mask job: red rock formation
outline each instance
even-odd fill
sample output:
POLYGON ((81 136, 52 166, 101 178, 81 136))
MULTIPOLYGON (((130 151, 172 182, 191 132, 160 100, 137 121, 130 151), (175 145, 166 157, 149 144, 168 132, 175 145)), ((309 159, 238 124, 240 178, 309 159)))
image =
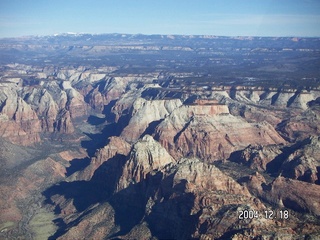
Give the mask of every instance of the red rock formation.
POLYGON ((100 149, 98 149, 94 156, 91 160, 91 164, 85 169, 80 173, 78 174, 80 179, 84 179, 88 180, 91 179, 95 171, 105 162, 119 154, 119 155, 126 156, 130 153, 131 145, 129 144, 124 140, 120 137, 110 137, 109 140, 108 144, 104 147, 100 149))
POLYGON ((314 136, 309 138, 308 138, 297 144, 292 146, 298 149, 293 149, 291 153, 283 163, 280 169, 283 176, 308 182, 320 184, 319 174, 320 158, 320 138, 314 136))
POLYGON ((68 100, 66 108, 69 110, 71 118, 83 117, 84 116, 87 114, 87 106, 84 100, 84 97, 78 92, 75 89, 71 88, 72 89, 68 89, 67 92, 68 100))
POLYGON ((70 112, 65 110, 62 110, 59 114, 59 115, 56 121, 56 125, 54 130, 61 133, 67 133, 65 134, 73 133, 74 131, 74 127, 71 120, 70 112))
POLYGON ((26 145, 29 145, 40 141, 39 133, 41 130, 41 125, 39 120, 35 112, 31 108, 24 100, 19 97, 7 99, 3 104, 2 111, 2 115, 0 129, 0 135, 7 138, 14 143, 26 145))
POLYGON ((319 137, 311 137, 297 143, 285 146, 278 145, 260 146, 249 146, 240 152, 233 154, 230 158, 230 160, 247 165, 252 169, 262 172, 267 171, 270 173, 277 174, 281 173, 282 176, 294 179, 296 179, 312 183, 319 183, 319 175, 318 170, 320 163, 318 159, 320 158, 320 143, 319 137))
POLYGON ((53 132, 54 130, 54 125, 59 109, 51 94, 45 89, 32 88, 29 93, 27 90, 25 94, 26 96, 26 102, 34 109, 38 116, 41 121, 41 127, 43 131, 49 132, 53 132))
POLYGON ((3 83, 3 94, 0 94, 0 120, 2 123, 0 127, 0 136, 4 137, 15 143, 25 145, 29 145, 41 141, 40 137, 40 133, 45 132, 51 133, 55 131, 69 134, 74 132, 73 119, 86 116, 87 112, 87 106, 82 95, 76 90, 72 86, 70 81, 64 81, 59 84, 59 81, 43 81, 38 85, 26 86, 9 83, 3 83))
POLYGON ((278 206, 283 208, 292 209, 299 212, 304 212, 311 213, 315 215, 320 216, 320 186, 300 181, 289 179, 282 177, 278 177, 267 187, 261 188, 262 184, 264 184, 264 180, 259 174, 250 178, 247 185, 249 190, 254 193, 273 204, 277 204, 278 206))
POLYGON ((246 122, 244 119, 228 114, 228 110, 227 106, 219 105, 211 105, 207 106, 183 106, 175 110, 156 127, 156 137, 160 142, 170 153, 174 158, 178 159, 183 156, 197 156, 208 161, 213 161, 219 159, 227 158, 231 152, 241 149, 251 144, 277 144, 285 142, 273 128, 272 126, 265 122, 255 124, 246 122))
POLYGON ((246 164, 248 166, 252 169, 254 169, 260 171, 266 171, 267 169, 267 164, 273 160, 280 154, 282 153, 282 152, 279 145, 278 145, 260 146, 262 145, 254 146, 250 145, 242 151, 240 157, 234 160, 240 163, 246 164))
MULTIPOLYGON (((230 177, 226 175, 217 168, 215 166, 204 163, 197 159, 183 159, 178 162, 178 169, 174 176, 173 182, 174 186, 178 184, 182 181, 186 181, 186 191, 189 192, 216 191, 220 191, 225 192, 230 194, 241 195, 248 197, 252 197, 251 196, 247 189, 236 182, 230 177)), ((228 201, 226 198, 224 201, 228 201)))
POLYGON ((298 114, 295 114, 291 117, 283 121, 277 126, 277 130, 285 137, 290 141, 293 142, 295 141, 304 139, 310 136, 318 136, 320 133, 320 128, 318 127, 320 118, 320 113, 317 107, 312 107, 312 108, 302 112, 298 114))
POLYGON ((90 91, 89 97, 90 95, 89 102, 89 103, 93 108, 98 110, 102 112, 104 108, 104 103, 105 101, 103 96, 99 90, 99 89, 97 86, 91 93, 90 91))

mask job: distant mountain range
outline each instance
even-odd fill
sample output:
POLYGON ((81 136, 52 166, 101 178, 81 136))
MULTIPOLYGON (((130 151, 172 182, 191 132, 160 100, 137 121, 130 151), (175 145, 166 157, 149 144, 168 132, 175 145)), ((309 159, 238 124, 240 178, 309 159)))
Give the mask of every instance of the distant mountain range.
POLYGON ((109 44, 142 44, 146 45, 151 44, 165 44, 195 47, 203 44, 212 43, 218 44, 218 46, 227 41, 228 45, 232 45, 232 47, 252 47, 253 45, 257 47, 272 47, 277 48, 285 46, 289 48, 303 48, 307 47, 313 49, 318 48, 320 42, 320 38, 308 38, 286 37, 265 37, 237 36, 233 37, 208 35, 162 35, 124 34, 117 33, 109 34, 98 34, 76 33, 62 33, 46 36, 29 36, 14 38, 4 38, 0 39, 0 44, 36 44, 34 43, 43 44, 82 44, 86 45, 109 44))

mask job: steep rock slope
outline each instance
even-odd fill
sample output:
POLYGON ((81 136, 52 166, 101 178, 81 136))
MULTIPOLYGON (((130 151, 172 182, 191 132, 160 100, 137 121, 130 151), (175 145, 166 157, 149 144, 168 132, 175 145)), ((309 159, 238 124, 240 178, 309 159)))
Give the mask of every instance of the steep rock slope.
POLYGON ((288 139, 288 141, 293 142, 304 139, 310 136, 319 136, 320 132, 318 125, 319 125, 320 117, 319 105, 317 103, 317 105, 310 108, 302 112, 285 119, 280 123, 278 124, 277 129, 281 134, 284 138, 288 139))
POLYGON ((306 182, 319 184, 319 168, 320 164, 319 160, 320 156, 320 150, 319 137, 312 136, 312 137, 297 142, 297 143, 285 146, 281 145, 255 146, 249 146, 243 150, 231 154, 230 160, 247 165, 252 169, 262 172, 268 172, 276 176, 281 175, 284 177, 301 180, 306 182))
MULTIPOLYGON (((97 202, 89 206, 83 211, 77 211, 78 194, 76 189, 72 190, 71 199, 66 195, 62 198, 55 192, 51 199, 58 204, 61 209, 61 216, 65 224, 64 231, 53 236, 59 239, 71 239, 77 236, 81 239, 93 237, 101 237, 125 239, 136 238, 182 239, 191 238, 210 239, 230 237, 237 238, 272 237, 298 237, 301 232, 297 227, 299 225, 304 226, 294 215, 285 221, 269 219, 261 216, 253 219, 239 219, 239 211, 253 210, 264 214, 266 206, 248 191, 247 187, 255 194, 264 194, 263 188, 258 180, 253 187, 250 181, 243 186, 214 166, 193 158, 182 159, 177 162, 173 160, 165 149, 150 136, 146 135, 133 146, 124 165, 119 177, 119 183, 115 194, 111 195, 101 202, 97 202), (71 204, 76 204, 72 209, 71 204)), ((297 199, 296 182, 292 183, 285 180, 274 180, 269 195, 261 195, 269 201, 276 201, 276 195, 281 194, 284 206, 291 208, 292 201, 297 202, 299 207, 303 202, 297 199)), ((317 214, 317 206, 310 205, 316 198, 316 191, 311 184, 305 186, 298 185, 312 191, 312 196, 307 202, 305 210, 309 209, 313 213, 317 214)), ((309 224, 309 232, 317 231, 317 226, 309 224)), ((100 187, 93 177, 88 184, 95 184, 96 188, 100 187)), ((117 175, 117 171, 108 173, 117 175)))
MULTIPOLYGON (((144 99, 140 98, 134 102, 132 111, 132 116, 127 127, 123 130, 121 134, 127 141, 132 142, 136 141, 146 130, 151 124, 164 119, 167 116, 175 109, 181 106, 182 102, 178 99, 166 100, 154 100, 148 101, 144 99)), ((150 129, 150 133, 152 133, 152 129, 150 129)))
POLYGON ((250 191, 270 203, 278 205, 281 208, 285 208, 292 209, 299 212, 310 213, 318 216, 320 215, 319 206, 319 194, 320 186, 296 180, 285 178, 281 176, 277 177, 274 181, 267 185, 265 183, 265 179, 261 175, 257 174, 248 178, 247 186, 250 191))
POLYGON ((230 160, 249 166, 252 169, 254 169, 262 172, 267 170, 267 165, 283 152, 281 150, 281 146, 277 145, 269 145, 265 146, 259 145, 249 145, 249 146, 242 150, 237 152, 235 152, 230 156, 230 160))
MULTIPOLYGON (((91 159, 90 165, 87 167, 82 171, 78 173, 77 174, 77 178, 80 179, 90 180, 93 176, 95 172, 98 168, 109 160, 111 160, 120 156, 126 156, 130 153, 131 145, 124 140, 123 138, 119 137, 110 137, 109 140, 108 144, 102 148, 98 149, 95 154, 91 159)), ((122 167, 120 166, 116 164, 116 167, 122 167)), ((115 171, 117 171, 116 168, 115 171)))
POLYGON ((129 158, 124 166, 122 175, 120 179, 118 184, 117 191, 127 188, 131 183, 133 184, 141 182, 146 179, 147 174, 151 173, 153 171, 158 172, 168 164, 175 162, 173 159, 165 149, 149 135, 146 135, 136 143, 133 146, 130 153, 129 158))
POLYGON ((227 158, 231 152, 243 148, 252 143, 269 144, 275 143, 277 144, 285 142, 273 128, 272 126, 265 122, 259 123, 248 123, 242 118, 229 114, 228 107, 224 105, 208 105, 210 106, 192 105, 190 106, 186 105, 175 110, 156 127, 156 137, 165 148, 177 159, 182 156, 197 156, 208 161, 213 161, 219 159, 227 158))
POLYGON ((74 132, 74 127, 73 120, 87 115, 87 105, 84 100, 84 97, 67 82, 45 81, 35 86, 27 87, 23 87, 10 83, 2 83, 2 91, 0 97, 0 119, 1 123, 0 130, 0 135, 17 144, 28 145, 36 143, 41 141, 40 134, 45 132, 50 133, 56 132, 69 134, 74 132))
POLYGON ((128 90, 128 85, 132 82, 137 80, 137 78, 135 77, 111 77, 100 80, 96 85, 88 94, 87 97, 89 103, 92 107, 101 111, 103 110, 104 106, 104 105, 108 105, 111 101, 119 99, 121 95, 125 94, 129 89, 128 90))
POLYGON ((32 109, 16 92, 15 86, 10 85, 4 87, 0 101, 1 105, 0 111, 1 115, 0 122, 1 120, 0 129, 0 135, 8 139, 14 143, 26 145, 32 144, 40 141, 39 133, 41 130, 41 124, 39 119, 36 113, 32 109))

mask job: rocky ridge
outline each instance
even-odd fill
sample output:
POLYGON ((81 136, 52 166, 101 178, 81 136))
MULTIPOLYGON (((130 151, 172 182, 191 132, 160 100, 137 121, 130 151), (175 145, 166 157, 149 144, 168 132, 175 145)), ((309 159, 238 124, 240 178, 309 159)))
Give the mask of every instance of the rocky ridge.
POLYGON ((241 117, 231 115, 226 105, 224 106, 218 105, 216 106, 182 106, 174 111, 156 127, 156 137, 161 143, 171 154, 177 158, 190 155, 197 156, 208 161, 218 160, 219 159, 228 158, 229 154, 234 151, 243 148, 252 142, 264 144, 283 143, 284 141, 279 135, 267 122, 251 124, 245 121, 241 117))
MULTIPOLYGON (((183 158, 176 162, 162 146, 150 136, 146 135, 134 145, 127 155, 127 159, 120 172, 114 171, 113 175, 119 174, 119 186, 114 186, 115 194, 107 195, 102 204, 98 202, 92 204, 87 210, 74 214, 68 219, 68 209, 76 212, 77 206, 73 200, 74 208, 68 198, 62 198, 52 193, 51 198, 61 209, 61 214, 67 226, 64 232, 55 236, 59 239, 67 239, 77 236, 84 238, 91 236, 106 236, 110 238, 116 236, 121 239, 143 236, 149 237, 183 239, 187 237, 200 238, 225 238, 227 232, 232 232, 231 237, 246 238, 264 236, 275 236, 282 237, 286 236, 295 237, 302 233, 297 226, 308 225, 309 233, 316 233, 320 227, 310 220, 300 220, 293 214, 286 220, 274 220, 262 217, 244 220, 239 219, 239 211, 254 210, 263 213, 268 207, 255 196, 259 196, 269 203, 277 203, 280 207, 293 208, 300 211, 299 207, 307 207, 302 211, 310 211, 318 216, 317 205, 312 205, 317 199, 316 185, 304 183, 294 180, 287 180, 281 176, 272 181, 269 193, 263 190, 265 181, 263 177, 258 175, 252 176, 245 184, 241 184, 214 166, 193 158, 183 158), (308 199, 297 198, 300 187, 312 192, 312 197, 308 199), (281 200, 275 197, 281 193, 281 200), (281 192, 281 188, 287 190, 281 192), (131 219, 127 217, 130 213, 131 219)), ((99 183, 94 177, 89 181, 99 189, 99 183)))
POLYGON ((319 137, 312 136, 297 143, 285 146, 284 145, 254 146, 249 146, 243 150, 236 152, 231 155, 230 160, 247 165, 247 166, 260 172, 268 172, 274 174, 280 174, 285 177, 293 179, 297 179, 306 182, 319 184, 319 137))

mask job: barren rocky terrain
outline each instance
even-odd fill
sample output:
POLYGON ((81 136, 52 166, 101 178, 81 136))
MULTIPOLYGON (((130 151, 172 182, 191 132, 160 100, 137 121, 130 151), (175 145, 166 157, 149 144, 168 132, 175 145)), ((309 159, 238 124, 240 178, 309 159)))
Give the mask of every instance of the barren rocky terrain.
POLYGON ((121 35, 64 35, 0 40, 0 239, 309 239, 318 239, 320 235, 320 98, 320 38, 233 38, 209 36, 121 35))

